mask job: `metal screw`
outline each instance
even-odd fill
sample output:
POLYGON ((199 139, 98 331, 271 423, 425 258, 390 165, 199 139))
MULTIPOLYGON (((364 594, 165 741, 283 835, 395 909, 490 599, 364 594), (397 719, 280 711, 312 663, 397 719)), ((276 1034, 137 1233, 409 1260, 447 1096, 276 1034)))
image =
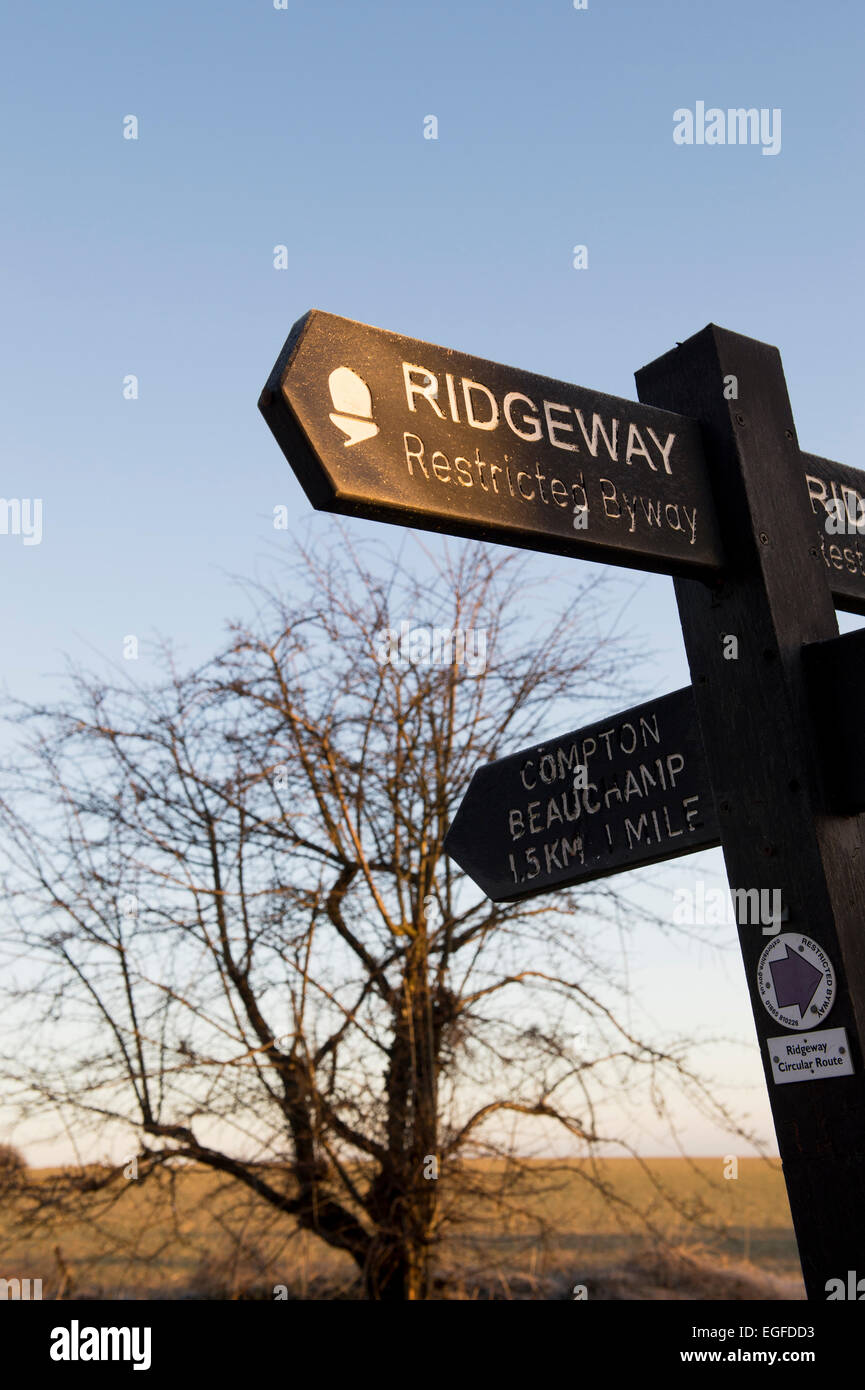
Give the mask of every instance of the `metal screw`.
POLYGON ((792 440, 794 437, 793 431, 790 429, 785 429, 785 435, 788 439, 792 440))
POLYGON ((737 414, 735 418, 736 418, 736 422, 740 425, 745 425, 745 417, 741 414, 737 414))
POLYGON ((809 554, 813 557, 817 557, 818 551, 816 546, 810 546, 809 549, 809 554))
POLYGON ((759 539, 762 544, 767 545, 769 542, 769 537, 764 531, 759 534, 759 539))

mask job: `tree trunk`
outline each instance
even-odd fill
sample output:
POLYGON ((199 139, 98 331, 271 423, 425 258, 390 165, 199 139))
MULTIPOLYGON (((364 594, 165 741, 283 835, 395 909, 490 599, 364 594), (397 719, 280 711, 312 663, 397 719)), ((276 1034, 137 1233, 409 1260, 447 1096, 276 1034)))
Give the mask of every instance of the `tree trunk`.
POLYGON ((400 1239, 394 1240, 385 1233, 375 1239, 364 1275, 364 1285, 367 1298, 374 1301, 422 1301, 429 1296, 429 1251, 427 1246, 400 1239))
POLYGON ((430 1235, 433 1228, 437 1202, 437 1109, 435 1087, 438 1030, 434 1028, 428 977, 427 941, 421 930, 409 948, 399 1009, 396 1016, 387 1077, 389 1166, 375 1182, 370 1204, 377 1232, 363 1273, 367 1297, 379 1301, 427 1299, 430 1285, 430 1235))

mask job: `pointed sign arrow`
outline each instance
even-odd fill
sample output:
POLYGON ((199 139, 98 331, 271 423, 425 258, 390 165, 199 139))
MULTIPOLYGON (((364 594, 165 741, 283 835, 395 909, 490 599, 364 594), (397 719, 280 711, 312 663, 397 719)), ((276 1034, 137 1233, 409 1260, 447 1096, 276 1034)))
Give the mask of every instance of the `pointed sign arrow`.
POLYGON ((519 899, 720 844, 720 835, 705 767, 692 690, 687 687, 605 720, 526 749, 476 770, 445 840, 445 852, 495 901, 519 899))
POLYGON ((665 573, 707 577, 718 570, 723 559, 700 429, 694 421, 678 415, 312 310, 295 324, 260 398, 259 407, 315 508, 665 573))
POLYGON ((769 962, 777 1003, 780 1008, 787 1008, 794 1004, 798 1005, 801 1017, 803 1017, 823 977, 823 973, 797 952, 791 952, 789 945, 785 945, 785 955, 769 962))

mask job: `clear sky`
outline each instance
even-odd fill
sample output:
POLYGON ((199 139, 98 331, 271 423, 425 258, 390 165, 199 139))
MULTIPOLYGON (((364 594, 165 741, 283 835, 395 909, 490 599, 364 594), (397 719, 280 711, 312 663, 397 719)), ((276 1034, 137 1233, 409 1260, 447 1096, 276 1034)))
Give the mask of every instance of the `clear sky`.
MULTIPOLYGON (((314 514, 255 408, 258 394, 293 321, 312 306, 633 399, 633 371, 712 321, 780 347, 802 447, 862 468, 863 380, 862 9, 854 0, 727 0, 593 0, 579 12, 569 0, 363 4, 265 0, 58 4, 7 6, 0 26, 4 217, 2 374, 4 498, 42 498, 42 543, 0 534, 3 669, 7 689, 20 696, 58 697, 63 656, 120 661, 123 636, 169 634, 192 661, 219 643, 225 618, 243 607, 231 575, 253 575, 286 536, 272 528, 273 506, 287 504, 295 530, 330 535, 333 519, 314 514), (753 146, 675 145, 673 112, 696 105, 780 109, 781 151, 769 157, 753 146), (573 269, 574 245, 588 246, 588 269, 573 269), (288 269, 274 269, 274 247, 288 248, 288 269), (138 377, 138 400, 122 395, 127 375, 138 377), (124 139, 126 116, 138 118, 138 139, 124 139), (438 139, 424 139, 426 116, 437 117, 438 139)), ((653 1017, 740 1036, 729 1071, 770 1133, 740 963, 731 937, 724 963, 658 940, 631 972, 653 1017)), ((670 579, 641 576, 629 616, 655 655, 644 674, 647 697, 688 681, 670 579)), ((687 1137, 696 1151, 717 1151, 720 1141, 695 1124, 687 1137)), ((558 578, 573 562, 537 555, 537 571, 558 578)), ((698 860, 662 872, 692 881, 698 860)), ((359 535, 381 529, 373 522, 349 522, 359 535)), ((698 861, 720 873, 720 851, 698 861)))

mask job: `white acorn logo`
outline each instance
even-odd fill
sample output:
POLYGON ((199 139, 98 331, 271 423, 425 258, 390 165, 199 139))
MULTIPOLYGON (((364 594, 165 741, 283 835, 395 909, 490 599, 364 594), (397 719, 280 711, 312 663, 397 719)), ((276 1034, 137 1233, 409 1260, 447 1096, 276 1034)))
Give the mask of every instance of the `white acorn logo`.
POLYGON ((347 436, 343 444, 347 447, 374 436, 378 431, 378 426, 372 421, 372 398, 368 387, 361 377, 349 368, 340 366, 329 375, 328 383, 332 402, 337 413, 331 413, 329 419, 347 436))

